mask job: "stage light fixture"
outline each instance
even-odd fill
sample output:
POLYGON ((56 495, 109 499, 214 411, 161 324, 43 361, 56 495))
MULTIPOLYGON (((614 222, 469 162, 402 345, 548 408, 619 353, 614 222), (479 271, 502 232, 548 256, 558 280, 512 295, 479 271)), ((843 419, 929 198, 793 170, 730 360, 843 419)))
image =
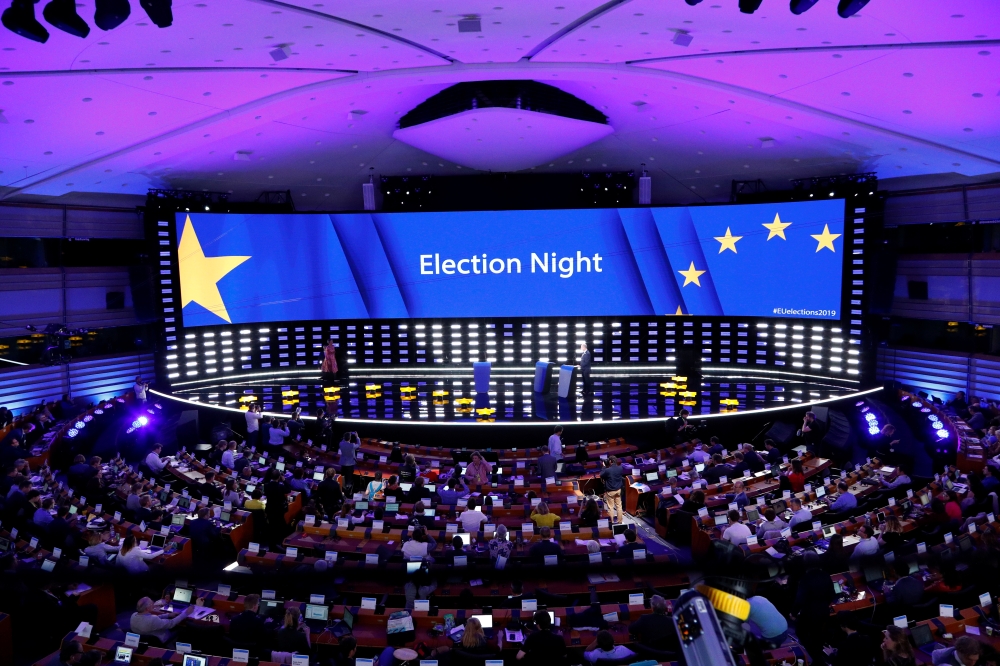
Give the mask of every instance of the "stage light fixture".
POLYGON ((840 0, 838 7, 838 15, 843 18, 848 18, 854 15, 868 4, 869 0, 840 0))
POLYGON ((96 0, 95 17, 94 15, 95 24, 101 29, 105 31, 111 30, 119 26, 129 17, 131 10, 128 0, 96 0))
POLYGON ((84 38, 89 35, 90 27, 77 13, 75 0, 53 0, 45 6, 43 13, 45 20, 55 27, 74 36, 84 38))
POLYGON ((814 6, 819 0, 790 0, 790 11, 796 15, 800 15, 814 6))
POLYGON ((9 30, 21 36, 44 44, 49 36, 48 31, 36 20, 34 12, 34 5, 37 0, 13 0, 11 6, 3 12, 0 21, 9 30))
POLYGON ((172 13, 172 0, 140 0, 140 4, 154 24, 161 28, 171 27, 173 18, 172 13))
POLYGON ((762 3, 762 0, 739 0, 739 8, 742 13, 752 14, 759 8, 762 3))
POLYGON ((690 6, 694 6, 703 1, 701 0, 685 0, 686 4, 690 6))

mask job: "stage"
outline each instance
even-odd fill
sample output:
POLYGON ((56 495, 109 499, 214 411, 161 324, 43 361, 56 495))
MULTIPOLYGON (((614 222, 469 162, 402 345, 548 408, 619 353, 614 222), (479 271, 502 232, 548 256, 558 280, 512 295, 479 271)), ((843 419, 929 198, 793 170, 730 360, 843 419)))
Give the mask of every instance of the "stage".
POLYGON ((661 368, 594 370, 592 391, 585 392, 579 379, 568 400, 556 397, 554 382, 551 394, 533 393, 533 367, 494 367, 489 392, 477 394, 471 368, 451 367, 352 372, 349 380, 325 387, 315 369, 268 373, 250 373, 178 383, 168 392, 155 392, 174 401, 222 412, 237 412, 258 403, 265 413, 288 416, 298 406, 307 420, 322 406, 342 423, 399 425, 536 426, 559 422, 618 424, 662 422, 686 409, 696 419, 714 419, 748 413, 770 413, 848 398, 871 390, 854 381, 750 368, 703 368, 700 376, 679 377, 661 368))

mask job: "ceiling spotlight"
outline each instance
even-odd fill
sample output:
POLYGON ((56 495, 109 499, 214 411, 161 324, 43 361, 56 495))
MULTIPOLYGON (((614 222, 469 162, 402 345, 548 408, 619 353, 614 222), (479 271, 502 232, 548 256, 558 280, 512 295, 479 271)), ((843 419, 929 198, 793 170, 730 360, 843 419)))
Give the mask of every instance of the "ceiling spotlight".
POLYGON ((869 0, 840 0, 838 7, 838 14, 843 18, 848 18, 854 15, 868 4, 869 0))
POLYGON ((739 0, 739 8, 742 13, 752 14, 759 8, 762 3, 762 0, 739 0))
POLYGON ((790 11, 796 15, 800 15, 814 6, 819 0, 790 0, 790 11))
POLYGON ((131 9, 128 0, 96 0, 95 22, 98 27, 106 31, 111 30, 119 26, 129 17, 131 9))
POLYGON ((13 0, 11 6, 4 11, 0 20, 4 27, 21 36, 44 44, 50 36, 48 32, 36 19, 34 13, 34 5, 37 0, 13 0))
POLYGON ((90 26, 77 14, 75 0, 53 0, 45 6, 43 13, 45 20, 55 27, 69 34, 83 38, 89 36, 90 26))
POLYGON ((161 28, 171 27, 173 18, 171 8, 172 0, 140 0, 140 4, 154 24, 161 28))

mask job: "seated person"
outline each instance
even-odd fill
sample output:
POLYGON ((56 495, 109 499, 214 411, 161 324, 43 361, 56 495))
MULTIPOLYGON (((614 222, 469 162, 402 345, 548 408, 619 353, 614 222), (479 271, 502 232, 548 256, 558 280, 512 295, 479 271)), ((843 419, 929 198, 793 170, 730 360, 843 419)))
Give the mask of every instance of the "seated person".
POLYGON ((668 614, 668 605, 665 599, 658 594, 650 597, 650 606, 652 613, 642 615, 628 626, 629 634, 634 637, 637 642, 646 647, 656 650, 666 650, 676 648, 678 643, 672 619, 668 614))
POLYGON ((286 609, 283 626, 274 633, 273 646, 274 651, 308 654, 311 649, 310 632, 308 626, 304 624, 304 620, 301 616, 299 608, 293 607, 286 609))
POLYGON ((772 506, 768 506, 764 510, 762 521, 758 526, 757 533, 760 538, 767 538, 767 532, 775 532, 779 533, 787 527, 787 524, 781 519, 777 517, 775 510, 772 506))
POLYGON ((262 617, 259 613, 260 596, 255 594, 249 594, 244 597, 243 611, 231 618, 229 628, 229 635, 232 640, 240 644, 249 645, 264 641, 272 628, 270 620, 262 617))
MULTIPOLYGON (((545 611, 536 611, 532 617, 538 630, 527 636, 516 656, 518 661, 527 659, 527 663, 536 666, 550 666, 564 663, 567 651, 564 638, 553 633, 549 614, 545 611)), ((672 624, 670 628, 673 631, 672 624)))
POLYGON ((856 496, 849 491, 849 486, 845 481, 841 480, 837 485, 839 496, 829 506, 830 512, 840 512, 854 510, 858 504, 856 496))
POLYGON ((552 533, 550 527, 542 527, 539 531, 540 541, 534 544, 529 551, 529 559, 539 562, 544 562, 545 556, 551 555, 562 556, 562 549, 560 545, 551 540, 552 533))
POLYGON ((616 645, 613 634, 606 630, 598 631, 596 638, 586 649, 584 653, 584 659, 590 663, 596 663, 602 660, 615 660, 624 659, 635 655, 635 653, 626 647, 621 645, 616 645))
POLYGON ((631 557, 636 550, 645 550, 645 544, 637 541, 637 531, 633 528, 628 528, 623 534, 625 538, 625 543, 617 550, 616 555, 618 556, 631 557))
POLYGON ((535 524, 536 528, 547 527, 552 528, 559 522, 560 518, 559 514, 551 513, 547 504, 543 501, 534 507, 529 517, 531 521, 535 524))
POLYGON ((487 522, 488 518, 479 508, 479 498, 473 497, 468 500, 467 509, 459 514, 458 520, 465 532, 474 534, 479 532, 483 523, 487 522))
POLYGON ((584 506, 580 514, 578 522, 580 527, 596 527, 601 516, 600 510, 595 499, 591 498, 585 501, 584 506))
POLYGON ((422 477, 417 477, 413 483, 410 489, 404 496, 404 502, 414 504, 422 500, 430 500, 432 493, 425 487, 425 479, 422 477))
POLYGON ((801 529, 811 529, 811 525, 813 517, 811 511, 803 507, 800 498, 793 497, 789 502, 789 507, 792 513, 788 526, 794 531, 797 525, 802 524, 806 526, 801 529))
POLYGON ((203 599, 199 598, 196 604, 189 605, 182 611, 178 613, 163 614, 159 615, 153 614, 154 603, 150 597, 143 597, 137 603, 137 609, 130 619, 130 631, 144 637, 153 637, 165 645, 172 639, 173 635, 172 629, 187 618, 193 611, 195 607, 203 605, 203 599))
POLYGON ((805 477, 803 464, 801 459, 796 458, 791 461, 791 470, 785 476, 790 487, 792 493, 798 493, 803 492, 805 483, 805 477))
POLYGON ((446 488, 442 489, 438 489, 437 493, 441 503, 451 505, 456 505, 459 499, 469 493, 469 489, 463 480, 456 476, 453 476, 447 480, 446 488))
POLYGON ((747 543, 747 538, 752 535, 749 527, 741 522, 740 517, 740 512, 736 510, 731 510, 727 513, 730 524, 723 533, 722 538, 735 545, 742 545, 747 543))

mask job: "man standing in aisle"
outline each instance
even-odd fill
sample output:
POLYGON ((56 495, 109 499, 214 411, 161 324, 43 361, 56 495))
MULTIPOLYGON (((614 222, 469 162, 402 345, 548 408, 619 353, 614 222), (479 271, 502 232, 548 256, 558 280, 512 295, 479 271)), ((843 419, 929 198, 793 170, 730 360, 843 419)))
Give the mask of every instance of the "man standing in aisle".
POLYGON ((562 438, 563 426, 555 426, 553 434, 548 438, 548 448, 550 455, 554 456, 557 460, 561 460, 563 456, 563 449, 562 438))
POLYGON ((605 503, 612 524, 623 522, 624 516, 622 506, 623 479, 624 473, 616 456, 611 455, 607 461, 607 465, 601 472, 600 477, 605 486, 605 503))
POLYGON ((585 343, 581 343, 580 352, 581 353, 579 365, 581 372, 583 384, 583 392, 588 393, 592 392, 591 369, 592 356, 585 343))

